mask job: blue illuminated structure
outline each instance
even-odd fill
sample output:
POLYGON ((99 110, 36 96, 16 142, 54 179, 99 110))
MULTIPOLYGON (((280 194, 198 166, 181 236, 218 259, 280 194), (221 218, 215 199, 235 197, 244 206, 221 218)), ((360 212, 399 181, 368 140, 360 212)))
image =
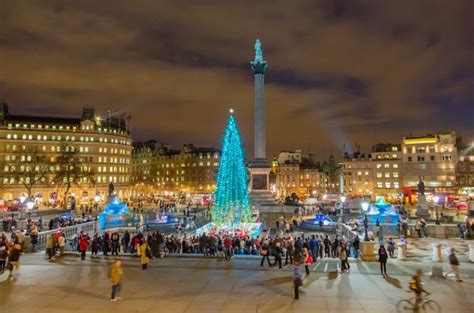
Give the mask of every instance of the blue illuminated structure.
POLYGON ((128 214, 129 212, 128 208, 126 203, 122 202, 120 202, 117 196, 114 196, 112 201, 111 202, 106 204, 102 213, 109 214, 128 214))
POLYGON ((244 161, 244 153, 240 134, 234 117, 231 110, 224 136, 222 146, 221 158, 217 178, 217 182, 214 199, 215 203, 212 212, 212 222, 218 225, 224 224, 234 226, 251 221, 252 212, 249 201, 248 192, 247 171, 244 161))
POLYGON ((310 230, 334 230, 336 225, 336 223, 332 221, 329 217, 323 214, 316 214, 314 218, 311 218, 303 220, 301 226, 302 228, 310 230))
POLYGON ((400 219, 399 214, 393 205, 389 204, 382 198, 378 198, 376 202, 370 205, 369 209, 367 213, 368 222, 375 224, 377 220, 381 223, 386 224, 396 224, 400 219))
POLYGON ((126 203, 120 202, 117 196, 111 196, 112 200, 105 205, 104 210, 99 215, 100 228, 104 229, 112 227, 124 226, 132 222, 133 217, 129 213, 129 211, 126 203))

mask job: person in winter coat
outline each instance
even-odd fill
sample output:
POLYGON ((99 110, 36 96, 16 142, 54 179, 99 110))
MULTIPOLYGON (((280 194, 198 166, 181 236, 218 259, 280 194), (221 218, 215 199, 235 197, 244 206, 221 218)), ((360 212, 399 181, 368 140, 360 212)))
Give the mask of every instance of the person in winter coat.
POLYGON ((46 243, 46 253, 48 257, 48 259, 51 259, 53 256, 54 243, 53 234, 51 234, 47 236, 46 243))
POLYGON ((147 242, 144 240, 142 240, 142 241, 139 248, 140 252, 140 256, 142 268, 142 270, 146 270, 149 262, 150 251, 147 242))
POLYGON ((274 256, 274 264, 272 265, 276 265, 278 263, 280 270, 282 267, 282 262, 281 255, 283 247, 283 243, 281 239, 277 236, 277 237, 271 246, 272 255, 274 256))
POLYGON ((108 231, 106 231, 103 236, 102 245, 103 243, 103 252, 104 256, 107 256, 109 251, 110 251, 111 243, 110 235, 108 231))
POLYGON ((294 253, 293 244, 291 237, 289 236, 285 242, 285 247, 286 251, 285 256, 285 265, 292 264, 293 264, 293 257, 294 253))
POLYGON ((327 234, 323 242, 324 244, 325 258, 329 258, 330 256, 330 252, 331 242, 328 236, 327 234))
POLYGON ((124 248, 124 252, 127 253, 129 252, 129 248, 130 240, 131 240, 130 233, 126 230, 122 238, 122 240, 124 248))
POLYGON ((6 246, 0 246, 0 275, 4 273, 6 266, 6 262, 8 257, 8 253, 7 248, 6 246))
POLYGON ((65 244, 65 239, 63 234, 61 234, 58 239, 58 245, 60 253, 60 255, 64 254, 65 244))
POLYGON ((392 238, 390 236, 387 242, 387 248, 390 258, 393 258, 394 256, 395 244, 392 238))
POLYGON ((101 244, 101 237, 96 234, 95 234, 92 241, 91 248, 91 255, 93 256, 97 256, 97 254, 100 248, 101 244))
POLYGON ((380 266, 382 276, 386 276, 387 275, 386 266, 388 256, 385 248, 382 244, 378 250, 378 251, 380 266))
POLYGON ((292 274, 294 289, 294 299, 297 300, 299 299, 299 287, 302 286, 302 275, 300 267, 300 261, 296 259, 293 262, 293 274, 292 274))
POLYGON ((353 247, 354 254, 354 258, 358 259, 359 255, 360 244, 360 240, 358 235, 356 235, 352 243, 353 247))
POLYGON ((311 254, 313 258, 313 262, 316 262, 317 260, 319 250, 319 246, 320 242, 318 236, 316 235, 312 235, 310 242, 310 244, 311 254))
POLYGON ((120 245, 120 238, 118 233, 117 232, 113 232, 111 236, 111 241, 112 255, 116 255, 118 256, 119 249, 120 245))
POLYGON ((266 239, 264 239, 261 245, 260 251, 260 255, 262 255, 261 264, 262 268, 265 260, 266 259, 267 261, 269 266, 271 266, 271 264, 269 256, 270 253, 269 250, 270 249, 268 240, 266 239))
POLYGON ((36 246, 38 242, 38 230, 37 226, 33 224, 31 228, 30 235, 31 248, 31 252, 36 252, 36 246))
POLYGON ((86 251, 87 251, 89 244, 88 236, 85 234, 81 234, 79 241, 79 248, 81 255, 81 260, 85 260, 86 251))
POLYGON ((309 264, 310 266, 313 262, 313 259, 311 254, 307 248, 304 248, 304 253, 305 267, 306 275, 308 276, 310 273, 309 268, 309 264))
POLYGON ((341 244, 339 257, 341 261, 341 272, 345 272, 345 271, 350 269, 350 266, 348 262, 348 254, 347 249, 345 244, 341 244))

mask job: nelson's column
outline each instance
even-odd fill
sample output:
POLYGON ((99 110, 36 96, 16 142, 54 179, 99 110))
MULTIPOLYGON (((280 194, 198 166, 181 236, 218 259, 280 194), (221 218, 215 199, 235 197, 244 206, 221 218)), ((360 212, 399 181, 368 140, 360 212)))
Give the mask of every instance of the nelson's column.
POLYGON ((257 38, 255 45, 255 59, 250 63, 254 76, 255 110, 255 126, 254 133, 255 137, 254 148, 254 160, 249 164, 250 180, 250 198, 253 205, 274 205, 275 202, 270 191, 269 180, 269 175, 271 168, 266 158, 265 133, 265 116, 264 93, 264 78, 267 67, 267 63, 263 58, 261 41, 257 38))

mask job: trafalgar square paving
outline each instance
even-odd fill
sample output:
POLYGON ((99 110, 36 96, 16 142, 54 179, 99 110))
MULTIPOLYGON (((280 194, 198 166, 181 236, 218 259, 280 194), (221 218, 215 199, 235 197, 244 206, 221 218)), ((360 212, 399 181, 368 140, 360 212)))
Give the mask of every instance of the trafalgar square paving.
POLYGON ((0 308, 2 313, 36 312, 40 313, 105 312, 247 312, 396 312, 397 301, 413 297, 413 293, 407 292, 409 279, 417 268, 421 268, 428 274, 423 277, 426 289, 432 294, 428 297, 440 303, 442 312, 470 313, 474 312, 474 265, 465 261, 460 257, 463 283, 455 283, 453 278, 433 277, 429 275, 433 264, 447 268, 447 263, 434 263, 427 258, 405 261, 389 260, 388 267, 389 278, 385 278, 380 275, 378 262, 367 262, 350 260, 351 268, 349 273, 342 274, 338 273, 339 259, 324 259, 311 266, 311 274, 304 279, 300 301, 293 300, 291 268, 259 267, 259 257, 236 257, 230 262, 214 258, 191 255, 171 256, 151 261, 148 270, 141 270, 139 258, 129 256, 122 256, 124 274, 121 293, 123 300, 110 302, 110 282, 107 269, 115 257, 100 257, 83 261, 75 254, 69 254, 52 261, 47 261, 42 253, 22 255, 20 269, 13 280, 8 280, 6 274, 0 276, 0 308))

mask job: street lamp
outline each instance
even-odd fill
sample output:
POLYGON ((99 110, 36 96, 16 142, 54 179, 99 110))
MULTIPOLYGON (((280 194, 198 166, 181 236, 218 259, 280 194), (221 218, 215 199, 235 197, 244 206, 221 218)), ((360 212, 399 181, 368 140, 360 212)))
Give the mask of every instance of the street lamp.
POLYGON ((95 206, 96 216, 98 213, 98 204, 101 198, 99 194, 97 194, 94 196, 95 206))
POLYGON ((435 207, 436 217, 436 225, 440 225, 439 215, 438 208, 439 196, 434 196, 433 198, 433 202, 435 207))
POLYGON ((340 198, 341 205, 340 206, 340 214, 342 218, 343 212, 344 204, 346 200, 346 196, 342 195, 340 198))
POLYGON ((24 195, 22 195, 19 197, 20 203, 24 204, 23 203, 25 202, 26 198, 24 195))
POLYGON ((369 208, 370 204, 369 203, 364 201, 364 202, 361 203, 362 210, 364 211, 364 233, 365 231, 364 241, 369 241, 368 232, 368 223, 367 212, 369 208))

